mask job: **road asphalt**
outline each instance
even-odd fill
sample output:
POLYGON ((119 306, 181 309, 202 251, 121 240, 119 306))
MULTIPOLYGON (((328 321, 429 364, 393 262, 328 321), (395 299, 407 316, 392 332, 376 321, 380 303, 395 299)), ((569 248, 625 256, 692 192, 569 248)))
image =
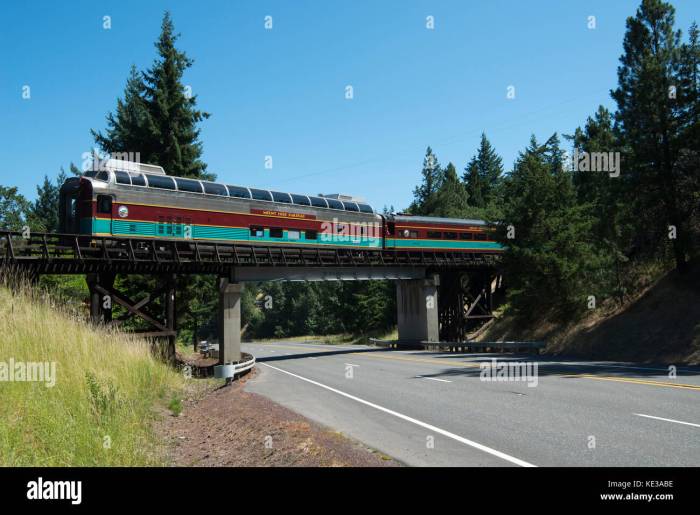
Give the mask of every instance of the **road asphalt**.
POLYGON ((700 466, 700 367, 678 367, 672 375, 667 367, 606 362, 562 361, 530 355, 410 351, 361 346, 277 342, 244 344, 243 349, 256 356, 259 374, 245 387, 410 466, 700 466))

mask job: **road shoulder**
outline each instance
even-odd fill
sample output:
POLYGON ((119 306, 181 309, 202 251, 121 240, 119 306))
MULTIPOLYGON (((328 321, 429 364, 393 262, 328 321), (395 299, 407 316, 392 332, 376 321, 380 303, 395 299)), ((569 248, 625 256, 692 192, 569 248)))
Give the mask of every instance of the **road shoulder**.
POLYGON ((245 384, 251 376, 231 386, 201 391, 201 387, 195 386, 190 396, 183 402, 184 408, 180 416, 164 415, 160 429, 166 443, 169 463, 175 466, 277 466, 322 467, 347 466, 358 467, 397 466, 398 462, 336 432, 320 425, 262 396, 245 390, 245 384))

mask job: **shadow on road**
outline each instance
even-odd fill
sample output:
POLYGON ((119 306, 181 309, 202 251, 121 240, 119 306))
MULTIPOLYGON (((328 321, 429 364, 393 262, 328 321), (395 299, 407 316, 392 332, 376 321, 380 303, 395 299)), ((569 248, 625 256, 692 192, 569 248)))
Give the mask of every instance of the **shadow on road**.
POLYGON ((388 357, 393 354, 400 358, 415 358, 444 362, 444 370, 432 373, 421 373, 422 377, 442 378, 458 376, 469 377, 480 377, 482 364, 498 365, 504 363, 537 363, 537 373, 538 377, 549 376, 569 376, 582 375, 633 378, 655 378, 659 381, 683 383, 683 378, 700 377, 700 367, 686 366, 676 367, 676 379, 670 377, 670 365, 639 364, 624 362, 587 361, 546 356, 536 356, 531 354, 505 353, 457 353, 426 351, 409 351, 397 349, 360 347, 356 349, 325 350, 294 353, 283 355, 258 357, 257 362, 280 362, 316 357, 352 354, 382 354, 388 357))

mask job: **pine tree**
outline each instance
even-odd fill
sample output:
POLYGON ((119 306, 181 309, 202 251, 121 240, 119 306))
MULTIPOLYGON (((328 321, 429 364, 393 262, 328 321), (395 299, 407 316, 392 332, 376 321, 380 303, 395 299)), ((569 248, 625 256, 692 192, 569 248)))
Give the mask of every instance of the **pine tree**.
POLYGON ((107 114, 107 127, 106 134, 93 130, 91 132, 98 146, 105 152, 110 154, 121 153, 138 153, 142 162, 155 164, 157 157, 157 148, 154 144, 153 135, 154 131, 148 111, 148 107, 145 97, 146 88, 141 75, 132 64, 125 87, 123 100, 118 98, 116 112, 107 114))
POLYGON ((440 187, 434 196, 433 201, 428 203, 429 216, 456 218, 465 218, 469 209, 468 198, 468 194, 465 185, 459 179, 455 166, 450 162, 444 171, 440 187))
POLYGON ((506 198, 504 223, 499 227, 499 237, 506 248, 503 260, 505 272, 510 282, 509 298, 516 313, 525 318, 553 309, 563 316, 583 308, 586 297, 597 293, 591 279, 595 271, 600 268, 599 255, 591 243, 591 219, 577 202, 570 174, 563 168, 563 153, 555 135, 541 146, 533 136, 527 149, 520 154, 513 171, 505 181, 506 198))
POLYGON ((483 191, 484 187, 481 174, 480 173, 480 168, 477 156, 473 156, 465 169, 463 177, 469 197, 469 204, 475 207, 480 208, 485 207, 484 193, 483 191))
POLYGON ((175 47, 175 43, 180 35, 175 33, 170 13, 166 12, 163 19, 160 36, 155 45, 157 49, 159 57, 148 71, 144 73, 145 89, 145 96, 148 114, 148 126, 151 131, 153 153, 150 157, 153 161, 161 166, 171 175, 200 178, 213 178, 206 171, 206 166, 201 159, 202 151, 202 144, 199 140, 200 131, 197 124, 211 115, 196 109, 196 95, 188 94, 182 80, 185 70, 192 66, 193 62, 186 54, 175 47))
POLYGON ((414 199, 411 205, 407 211, 412 214, 419 215, 423 215, 427 214, 428 205, 433 202, 433 198, 440 187, 443 174, 437 158, 430 147, 428 147, 425 156, 421 173, 422 179, 421 184, 414 189, 414 199))
MULTIPOLYGON (((140 162, 161 165, 167 174, 214 180, 216 175, 206 172, 206 166, 201 158, 202 146, 198 124, 210 115, 196 109, 196 95, 190 95, 182 82, 183 74, 194 62, 174 46, 179 36, 175 33, 171 16, 167 11, 163 18, 160 35, 155 44, 158 56, 151 67, 145 73, 139 74, 133 66, 127 80, 123 99, 118 99, 116 111, 107 117, 107 128, 105 133, 92 131, 95 141, 102 151, 109 153, 139 153, 140 162)), ((176 303, 177 328, 194 333, 196 327, 211 325, 211 320, 201 320, 197 312, 190 312, 188 307, 203 290, 207 299, 218 299, 218 288, 215 276, 180 276, 177 281, 178 299, 176 303)), ((117 278, 117 285, 133 298, 139 298, 144 292, 151 291, 157 286, 154 277, 132 275, 117 278)))
POLYGON ((39 231, 44 232, 56 232, 58 229, 58 221, 59 191, 61 186, 67 177, 62 168, 54 184, 45 174, 43 185, 37 186, 37 197, 31 207, 31 212, 30 217, 39 231))
POLYGON ((490 203, 496 200, 496 194, 499 183, 503 174, 502 158, 498 155, 484 133, 482 133, 479 148, 476 155, 472 157, 469 163, 465 169, 465 173, 462 178, 466 184, 470 200, 470 205, 479 208, 485 208, 490 203))
POLYGON ((624 173, 629 173, 627 199, 634 204, 639 245, 647 248, 658 248, 660 243, 668 242, 669 226, 676 229, 676 237, 671 242, 676 269, 686 271, 689 248, 689 230, 682 209, 684 192, 679 189, 675 168, 683 144, 681 119, 678 115, 677 95, 672 94, 679 78, 677 73, 680 41, 680 31, 674 30, 674 7, 660 0, 643 0, 635 16, 628 18, 618 73, 618 88, 611 93, 618 106, 616 118, 630 152, 624 173))
MULTIPOLYGON (((614 295, 622 303, 629 288, 625 283, 634 279, 627 274, 628 253, 631 249, 634 222, 633 215, 624 197, 626 174, 615 177, 606 172, 572 169, 572 177, 578 202, 593 220, 592 232, 596 248, 609 255, 609 267, 600 270, 600 283, 607 295, 614 295)), ((575 156, 591 155, 595 152, 624 152, 619 134, 613 123, 613 116, 604 106, 600 106, 593 117, 588 117, 583 128, 578 127, 573 135, 566 137, 573 142, 575 156)))

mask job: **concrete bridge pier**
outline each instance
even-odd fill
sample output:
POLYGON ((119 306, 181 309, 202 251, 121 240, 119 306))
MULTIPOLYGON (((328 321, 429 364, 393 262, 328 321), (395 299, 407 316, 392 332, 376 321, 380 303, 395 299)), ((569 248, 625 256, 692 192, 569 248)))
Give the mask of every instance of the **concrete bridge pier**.
POLYGON ((398 340, 403 343, 419 343, 423 341, 439 342, 438 304, 437 288, 439 284, 439 275, 435 275, 429 278, 421 279, 398 280, 396 284, 398 320, 398 340))
POLYGON ((243 283, 233 281, 231 277, 221 277, 219 285, 219 364, 222 365, 239 362, 241 358, 241 317, 240 302, 243 283))

